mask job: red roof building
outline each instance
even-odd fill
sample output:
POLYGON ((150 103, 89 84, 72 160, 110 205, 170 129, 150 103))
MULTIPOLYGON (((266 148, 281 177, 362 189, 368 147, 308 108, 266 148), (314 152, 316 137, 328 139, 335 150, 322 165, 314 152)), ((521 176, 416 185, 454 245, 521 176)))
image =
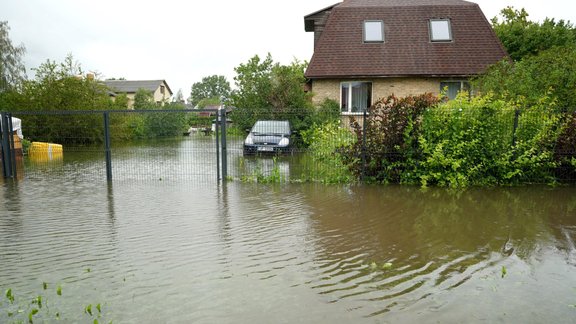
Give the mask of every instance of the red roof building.
POLYGON ((506 58, 507 54, 488 21, 477 4, 461 0, 345 0, 337 4, 305 16, 305 30, 315 34, 314 52, 306 73, 318 103, 329 97, 340 102, 342 113, 347 114, 360 113, 381 97, 386 97, 391 94, 398 96, 416 95, 426 92, 439 93, 444 89, 450 98, 467 87, 467 81, 470 77, 483 72, 488 66, 506 58))

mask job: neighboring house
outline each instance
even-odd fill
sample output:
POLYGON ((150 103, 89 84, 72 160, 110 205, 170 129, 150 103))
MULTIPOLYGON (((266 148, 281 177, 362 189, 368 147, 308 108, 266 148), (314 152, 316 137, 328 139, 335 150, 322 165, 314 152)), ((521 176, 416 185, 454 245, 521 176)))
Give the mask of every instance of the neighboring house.
POLYGON ((105 80, 104 83, 110 90, 114 92, 114 96, 121 94, 126 94, 128 98, 128 108, 132 109, 134 104, 135 93, 140 89, 147 90, 153 94, 153 98, 156 103, 162 104, 170 99, 173 93, 165 80, 141 80, 137 81, 121 80, 105 80))
POLYGON ((471 2, 459 0, 346 0, 337 4, 305 16, 305 31, 314 33, 314 53, 305 74, 309 81, 309 87, 314 94, 314 103, 319 103, 328 98, 339 101, 342 114, 361 113, 377 100, 393 94, 399 97, 422 94, 427 92, 438 94, 445 90, 448 97, 453 98, 461 90, 469 89, 468 78, 483 72, 488 66, 508 57, 507 53, 478 5, 471 2))

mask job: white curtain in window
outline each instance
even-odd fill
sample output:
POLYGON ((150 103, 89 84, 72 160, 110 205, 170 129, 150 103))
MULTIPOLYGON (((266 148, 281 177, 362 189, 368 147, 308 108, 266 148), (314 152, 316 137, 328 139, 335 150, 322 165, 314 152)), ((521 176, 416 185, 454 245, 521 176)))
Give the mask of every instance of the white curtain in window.
POLYGON ((369 86, 371 84, 364 82, 352 82, 352 103, 351 112, 362 112, 368 108, 367 106, 369 101, 369 91, 370 93, 369 86))

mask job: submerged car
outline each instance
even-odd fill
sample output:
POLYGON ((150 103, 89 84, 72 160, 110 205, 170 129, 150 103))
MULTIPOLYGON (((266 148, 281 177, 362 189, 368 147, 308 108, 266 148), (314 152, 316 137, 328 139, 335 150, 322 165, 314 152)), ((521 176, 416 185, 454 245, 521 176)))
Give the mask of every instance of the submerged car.
POLYGON ((259 120, 254 125, 247 136, 244 142, 243 151, 245 155, 251 155, 259 153, 286 153, 291 151, 291 129, 289 121, 269 120, 259 120))

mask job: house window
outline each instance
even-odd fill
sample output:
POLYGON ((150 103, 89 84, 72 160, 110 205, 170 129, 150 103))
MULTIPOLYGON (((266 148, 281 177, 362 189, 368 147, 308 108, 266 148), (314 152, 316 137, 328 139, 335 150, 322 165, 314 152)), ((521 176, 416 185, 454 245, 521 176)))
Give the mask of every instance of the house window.
POLYGON ((372 99, 372 82, 342 82, 341 85, 341 113, 360 113, 366 111, 368 107, 370 107, 372 99))
POLYGON ((448 42, 452 41, 451 25, 449 19, 430 19, 430 38, 432 42, 448 42))
POLYGON ((370 21, 364 21, 364 42, 384 42, 384 25, 383 21, 379 20, 372 20, 370 21))
POLYGON ((440 93, 444 96, 450 99, 455 99, 459 92, 464 91, 470 91, 470 85, 468 82, 464 81, 446 81, 440 83, 440 93))
POLYGON ((160 92, 161 94, 165 94, 165 86, 161 85, 160 88, 160 92))

